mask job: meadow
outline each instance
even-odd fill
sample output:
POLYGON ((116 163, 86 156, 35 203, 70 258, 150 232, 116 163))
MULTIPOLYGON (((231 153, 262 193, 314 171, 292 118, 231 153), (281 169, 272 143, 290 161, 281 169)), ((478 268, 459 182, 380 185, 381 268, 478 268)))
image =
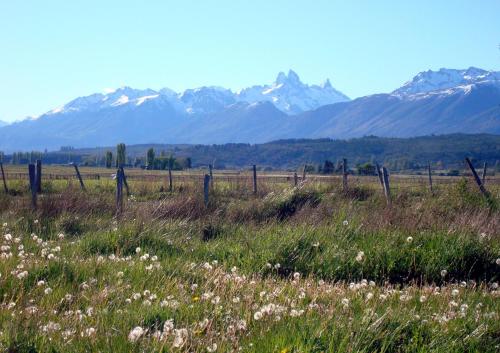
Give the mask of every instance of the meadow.
POLYGON ((9 194, 0 191, 0 350, 11 352, 471 352, 496 352, 500 351, 500 223, 500 178, 491 175, 485 185, 492 196, 486 201, 470 177, 435 177, 433 193, 429 190, 425 177, 391 175, 392 203, 389 207, 376 177, 349 177, 349 189, 343 191, 341 177, 310 176, 296 187, 290 174, 259 174, 257 194, 252 193, 251 172, 215 172, 208 205, 204 204, 201 181, 205 171, 174 172, 174 188, 169 192, 167 173, 126 169, 130 191, 121 214, 116 216, 115 199, 116 182, 110 176, 113 170, 81 168, 86 188, 83 192, 69 167, 46 167, 37 209, 32 210, 25 168, 7 166, 9 194))

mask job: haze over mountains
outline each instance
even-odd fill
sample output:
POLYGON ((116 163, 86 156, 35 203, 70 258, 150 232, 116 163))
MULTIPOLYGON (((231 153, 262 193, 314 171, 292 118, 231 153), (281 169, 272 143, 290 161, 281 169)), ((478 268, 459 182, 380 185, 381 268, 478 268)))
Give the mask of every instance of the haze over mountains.
POLYGON ((332 86, 329 80, 320 85, 303 84, 295 72, 279 73, 274 84, 250 87, 237 92, 218 87, 203 87, 178 93, 166 88, 157 91, 149 89, 141 90, 125 87, 106 94, 99 93, 79 98, 38 117, 0 127, 0 149, 7 152, 36 149, 57 149, 61 146, 88 147, 110 145, 120 142, 129 144, 150 143, 182 143, 205 144, 236 142, 260 143, 283 138, 346 138, 373 135, 389 137, 402 137, 454 133, 485 133, 500 134, 500 73, 471 67, 465 70, 444 69, 419 73, 412 79, 391 93, 377 94, 351 100, 332 86))

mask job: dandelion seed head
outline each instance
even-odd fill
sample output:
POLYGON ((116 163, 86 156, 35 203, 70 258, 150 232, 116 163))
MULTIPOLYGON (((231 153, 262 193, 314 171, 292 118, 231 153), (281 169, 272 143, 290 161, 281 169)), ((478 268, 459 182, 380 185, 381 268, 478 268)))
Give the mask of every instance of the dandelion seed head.
POLYGON ((145 331, 142 327, 138 326, 129 331, 128 340, 133 343, 137 342, 139 339, 140 338, 144 335, 145 331))

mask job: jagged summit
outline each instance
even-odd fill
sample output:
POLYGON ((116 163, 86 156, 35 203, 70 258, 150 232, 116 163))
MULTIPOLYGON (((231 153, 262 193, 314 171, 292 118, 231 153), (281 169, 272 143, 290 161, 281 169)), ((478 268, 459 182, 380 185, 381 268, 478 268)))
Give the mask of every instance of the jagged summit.
POLYGON ((238 101, 253 103, 264 101, 272 103, 280 110, 288 114, 295 114, 317 108, 323 105, 349 100, 349 98, 333 88, 329 80, 321 85, 309 85, 302 83, 297 73, 290 69, 287 74, 280 72, 277 76, 276 81, 269 85, 254 86, 235 93, 228 89, 216 86, 205 86, 186 90, 179 93, 167 88, 163 88, 157 91, 150 89, 136 89, 125 86, 102 93, 97 93, 75 99, 63 106, 46 113, 51 115, 79 111, 97 111, 106 108, 131 105, 139 105, 151 100, 160 100, 164 103, 169 103, 177 112, 195 115, 213 113, 238 101))
POLYGON ((401 87, 392 92, 393 94, 402 95, 410 95, 419 94, 459 87, 463 89, 470 89, 470 87, 463 87, 469 85, 485 83, 499 85, 500 83, 500 72, 489 71, 474 67, 470 67, 466 69, 461 70, 442 68, 437 71, 429 70, 418 73, 412 80, 407 82, 401 87))

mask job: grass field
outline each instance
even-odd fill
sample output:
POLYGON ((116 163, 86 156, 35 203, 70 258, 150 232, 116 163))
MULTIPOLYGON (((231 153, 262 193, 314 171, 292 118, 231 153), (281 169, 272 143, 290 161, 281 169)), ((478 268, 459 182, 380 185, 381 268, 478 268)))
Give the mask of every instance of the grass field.
MULTIPOLYGON (((44 179, 36 211, 31 209, 26 179, 9 179, 9 194, 0 193, 1 250, 0 255, 0 350, 14 352, 316 352, 498 352, 500 348, 500 210, 500 183, 492 176, 485 185, 492 196, 488 202, 469 178, 435 178, 434 193, 429 192, 425 178, 391 176, 393 203, 388 207, 377 178, 349 176, 349 191, 342 191, 340 178, 321 179, 315 175, 295 188, 289 175, 259 178, 258 194, 253 195, 250 171, 231 180, 230 173, 216 172, 208 206, 203 203, 201 172, 189 175, 174 172, 174 190, 168 193, 166 173, 127 170, 131 193, 119 218, 115 214, 115 182, 110 178, 111 170, 82 169, 82 175, 100 174, 100 179, 86 179, 86 192, 80 190, 77 180, 44 179)), ((49 167, 44 172, 56 176, 72 175, 69 167, 49 167)), ((8 177, 24 171, 7 167, 8 177)))

